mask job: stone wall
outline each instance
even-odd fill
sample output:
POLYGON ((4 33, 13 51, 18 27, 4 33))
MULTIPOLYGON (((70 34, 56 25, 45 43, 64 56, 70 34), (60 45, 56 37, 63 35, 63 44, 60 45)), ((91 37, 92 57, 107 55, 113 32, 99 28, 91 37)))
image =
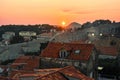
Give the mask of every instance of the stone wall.
POLYGON ((87 65, 86 62, 81 61, 77 60, 72 60, 57 58, 45 58, 41 57, 40 62, 40 66, 41 64, 40 68, 59 68, 67 66, 73 66, 80 70, 82 73, 86 74, 87 69, 87 65))

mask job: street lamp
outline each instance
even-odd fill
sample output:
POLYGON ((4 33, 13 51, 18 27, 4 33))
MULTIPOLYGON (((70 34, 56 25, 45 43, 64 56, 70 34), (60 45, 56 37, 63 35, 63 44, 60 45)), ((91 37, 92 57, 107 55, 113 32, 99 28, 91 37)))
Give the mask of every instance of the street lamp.
MULTIPOLYGON (((104 68, 99 66, 97 68, 99 72, 100 71, 101 72, 103 69, 104 68)), ((98 72, 98 80, 101 80, 101 73, 100 73, 98 72)))
POLYGON ((98 70, 102 70, 104 68, 99 66, 98 69, 98 70))
POLYGON ((104 34, 100 33, 100 37, 101 36, 104 34))
POLYGON ((95 34, 93 33, 90 35, 95 36, 95 34))

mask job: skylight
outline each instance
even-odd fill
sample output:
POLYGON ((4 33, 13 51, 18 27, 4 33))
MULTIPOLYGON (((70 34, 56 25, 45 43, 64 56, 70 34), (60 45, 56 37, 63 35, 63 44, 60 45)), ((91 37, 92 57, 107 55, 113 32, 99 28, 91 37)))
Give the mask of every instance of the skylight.
POLYGON ((75 50, 75 54, 79 54, 80 52, 80 50, 75 50))

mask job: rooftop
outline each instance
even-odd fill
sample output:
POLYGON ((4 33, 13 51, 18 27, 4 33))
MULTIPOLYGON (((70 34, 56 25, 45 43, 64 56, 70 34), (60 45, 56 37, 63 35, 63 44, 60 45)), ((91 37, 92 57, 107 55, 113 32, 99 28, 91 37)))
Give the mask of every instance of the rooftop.
POLYGON ((24 78, 25 79, 30 78, 28 79, 32 78, 33 79, 34 78, 36 80, 72 80, 69 78, 72 78, 82 80, 95 80, 92 78, 90 78, 81 73, 81 72, 74 67, 72 66, 68 66, 63 68, 58 68, 44 69, 38 69, 34 71, 27 71, 21 70, 17 70, 13 72, 14 74, 11 78, 14 80, 20 80, 20 78, 24 78))
POLYGON ((15 60, 11 66, 14 70, 15 69, 19 67, 19 69, 21 65, 22 69, 23 70, 32 70, 39 67, 39 60, 40 58, 36 56, 21 56, 15 60), (32 65, 31 66, 31 64, 32 64, 32 65), (22 68, 22 66, 23 66, 23 67, 22 68))
POLYGON ((43 50, 40 56, 43 57, 57 58, 61 58, 59 56, 59 52, 63 49, 67 51, 69 54, 69 56, 65 59, 78 60, 86 60, 84 61, 88 60, 94 48, 94 45, 92 44, 87 44, 73 43, 51 43, 53 42, 49 43, 47 47, 43 50), (79 54, 75 54, 76 50, 77 52, 79 49, 79 54))
POLYGON ((118 52, 116 47, 98 47, 97 49, 99 50, 101 55, 105 55, 116 56, 118 55, 118 52))
MULTIPOLYGON (((85 80, 95 80, 86 76, 76 69, 75 68, 71 66, 66 66, 68 67, 61 68, 56 71, 55 69, 55 71, 53 70, 54 71, 46 75, 40 77, 35 80, 69 80, 64 76, 68 76, 76 79, 85 80)), ((50 71, 51 71, 51 70, 50 69, 50 71)))

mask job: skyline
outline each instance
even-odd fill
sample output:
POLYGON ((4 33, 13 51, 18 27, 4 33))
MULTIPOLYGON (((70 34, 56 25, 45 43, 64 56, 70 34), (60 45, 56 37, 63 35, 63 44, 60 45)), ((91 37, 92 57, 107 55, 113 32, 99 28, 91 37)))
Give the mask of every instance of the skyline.
POLYGON ((119 3, 120 5, 120 0, 99 0, 101 1, 93 0, 83 0, 85 1, 79 0, 49 0, 51 1, 45 0, 0 0, 0 25, 13 24, 47 24, 58 25, 62 25, 63 20, 66 24, 67 25, 72 22, 77 22, 81 24, 82 24, 88 21, 92 22, 92 21, 100 19, 108 19, 113 21, 114 19, 116 22, 120 21, 120 8, 119 3))

